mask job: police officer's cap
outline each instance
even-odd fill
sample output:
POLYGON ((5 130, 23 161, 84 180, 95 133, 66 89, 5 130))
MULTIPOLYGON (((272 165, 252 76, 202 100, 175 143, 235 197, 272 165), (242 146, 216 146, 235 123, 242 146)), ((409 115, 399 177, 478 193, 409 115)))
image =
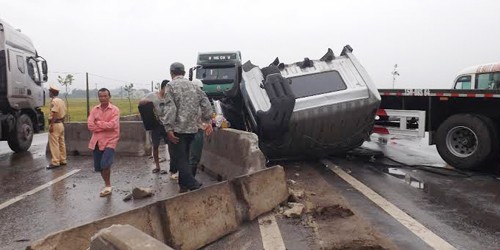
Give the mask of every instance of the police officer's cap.
POLYGON ((56 85, 52 84, 50 84, 49 89, 50 90, 56 91, 59 92, 60 91, 58 87, 56 85))

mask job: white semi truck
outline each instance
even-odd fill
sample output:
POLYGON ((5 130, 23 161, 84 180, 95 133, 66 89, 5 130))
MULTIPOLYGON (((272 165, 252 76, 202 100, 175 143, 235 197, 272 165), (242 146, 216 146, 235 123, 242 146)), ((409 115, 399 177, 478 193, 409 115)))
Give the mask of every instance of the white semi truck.
POLYGON ((16 152, 20 152, 28 150, 32 142, 33 134, 44 130, 44 115, 40 108, 44 105, 45 95, 43 84, 48 78, 47 73, 48 71, 45 59, 39 56, 30 38, 8 24, 4 20, 0 19, 0 139, 3 141, 7 140, 10 148, 16 152))

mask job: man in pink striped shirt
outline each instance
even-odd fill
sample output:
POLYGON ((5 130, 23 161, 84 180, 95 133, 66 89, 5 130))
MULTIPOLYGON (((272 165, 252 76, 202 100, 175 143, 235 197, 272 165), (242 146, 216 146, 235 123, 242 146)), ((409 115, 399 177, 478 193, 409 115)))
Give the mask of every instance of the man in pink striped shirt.
POLYGON ((96 172, 100 172, 105 184, 104 189, 100 192, 100 196, 103 197, 110 195, 112 192, 112 187, 110 183, 111 166, 113 162, 116 147, 119 139, 120 129, 120 125, 119 121, 120 113, 119 108, 110 103, 111 94, 109 90, 105 88, 101 88, 98 92, 98 94, 100 105, 95 106, 90 112, 87 123, 88 125, 88 129, 93 133, 89 145, 89 149, 93 150, 94 164, 94 168, 96 172))

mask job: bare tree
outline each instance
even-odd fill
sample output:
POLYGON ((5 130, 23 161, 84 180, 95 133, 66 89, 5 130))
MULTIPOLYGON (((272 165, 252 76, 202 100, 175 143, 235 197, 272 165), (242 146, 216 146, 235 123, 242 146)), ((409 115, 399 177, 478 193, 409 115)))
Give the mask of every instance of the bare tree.
MULTIPOLYGON (((69 107, 68 98, 67 98, 69 90, 68 92, 69 85, 70 86, 74 80, 74 76, 71 74, 69 74, 64 77, 64 78, 59 75, 57 80, 61 85, 65 87, 65 94, 64 99, 65 97, 66 106, 68 111, 67 113, 69 113, 69 107)), ((69 114, 67 116, 67 120, 70 121, 70 118, 69 114)))
POLYGON ((132 114, 132 109, 131 100, 132 94, 134 90, 133 85, 134 87, 133 83, 129 83, 131 84, 125 85, 123 90, 126 92, 128 101, 129 101, 129 114, 132 114))

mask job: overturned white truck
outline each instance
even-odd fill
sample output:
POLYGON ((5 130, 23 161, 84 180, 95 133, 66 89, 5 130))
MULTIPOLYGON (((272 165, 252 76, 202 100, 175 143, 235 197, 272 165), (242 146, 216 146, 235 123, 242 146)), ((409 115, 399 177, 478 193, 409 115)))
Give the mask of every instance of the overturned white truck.
POLYGON ((368 138, 373 128, 374 120, 381 98, 376 88, 368 74, 352 53, 352 48, 347 44, 339 56, 335 56, 331 48, 320 60, 311 60, 307 58, 300 62, 288 64, 280 63, 278 58, 269 66, 261 69, 249 61, 242 65, 240 72, 241 77, 235 77, 241 80, 225 93, 226 97, 221 100, 221 107, 223 114, 235 128, 253 131, 259 136, 260 147, 268 159, 281 159, 319 157, 335 154, 341 154, 359 146, 368 138))

